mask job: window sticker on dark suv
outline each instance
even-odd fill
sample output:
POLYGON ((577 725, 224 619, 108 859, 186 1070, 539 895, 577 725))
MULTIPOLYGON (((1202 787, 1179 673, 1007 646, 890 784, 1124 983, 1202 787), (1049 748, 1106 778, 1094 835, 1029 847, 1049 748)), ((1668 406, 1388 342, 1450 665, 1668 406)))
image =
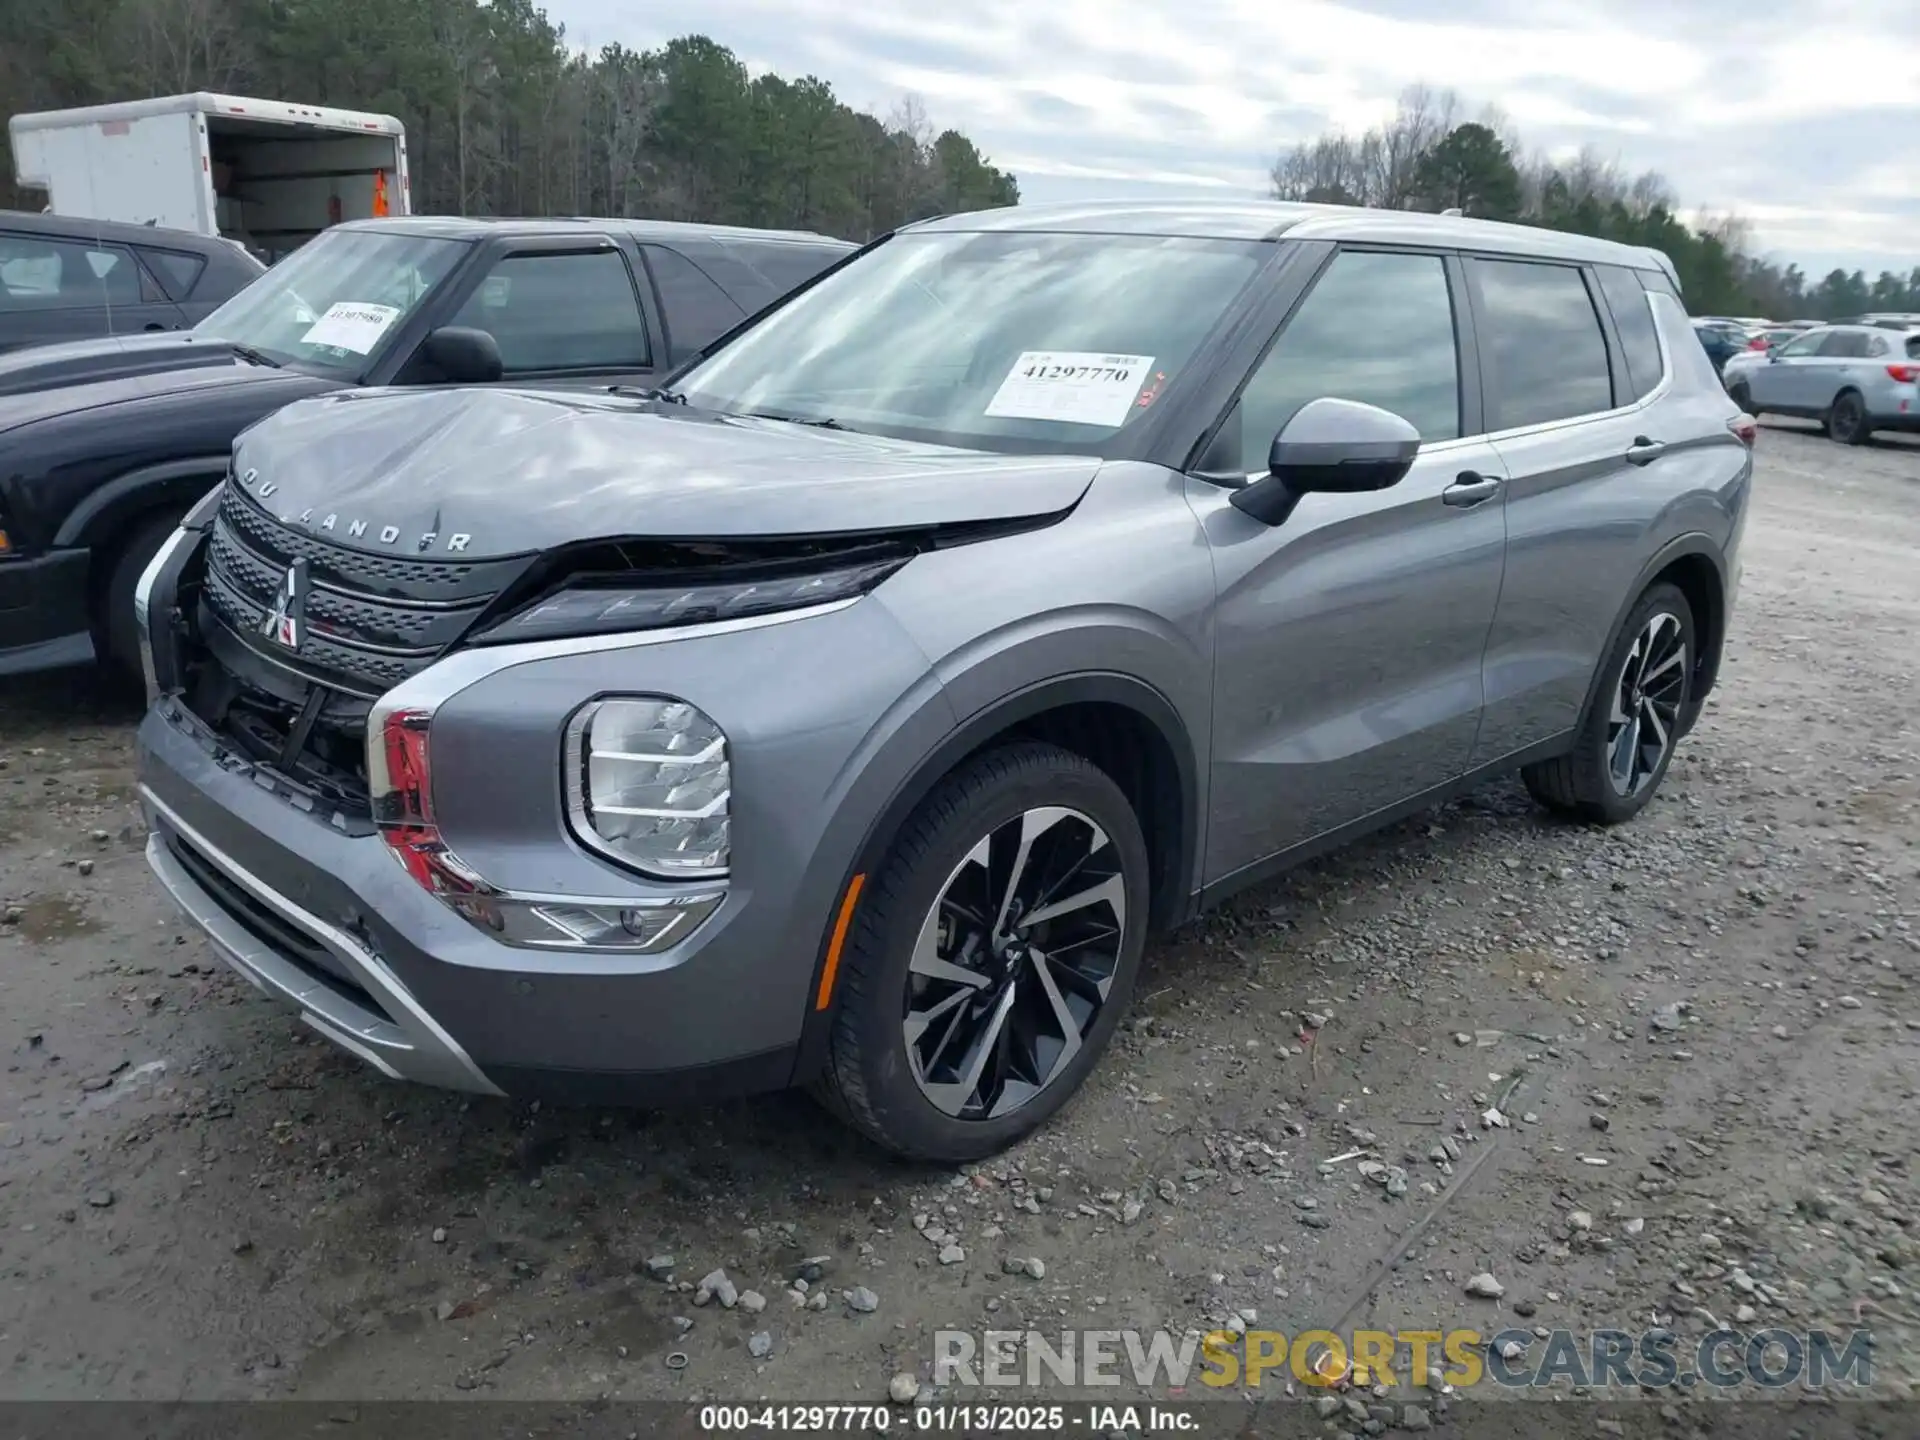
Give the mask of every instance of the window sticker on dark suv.
POLYGON ((1491 361, 1490 429, 1498 431, 1605 412, 1614 404, 1605 336, 1581 271, 1572 266, 1530 262, 1475 260, 1483 312, 1477 317, 1481 351, 1491 361))

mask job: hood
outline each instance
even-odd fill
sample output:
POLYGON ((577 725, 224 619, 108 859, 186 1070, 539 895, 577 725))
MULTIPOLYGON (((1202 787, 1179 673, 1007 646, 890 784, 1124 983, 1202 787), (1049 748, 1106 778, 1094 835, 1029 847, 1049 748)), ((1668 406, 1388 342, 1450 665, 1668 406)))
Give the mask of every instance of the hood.
POLYGON ((1003 456, 770 421, 709 415, 612 397, 474 389, 430 392, 355 390, 289 405, 247 432, 235 447, 235 473, 257 500, 288 523, 303 523, 337 543, 382 553, 459 553, 475 558, 522 554, 576 541, 615 537, 704 538, 843 534, 1028 517, 1064 511, 1081 497, 1101 463, 1094 457, 1003 456))
POLYGON ((293 376, 312 383, 313 376, 240 361, 225 344, 173 335, 116 338, 34 348, 0 356, 0 433, 34 421, 179 391, 195 391, 284 381, 293 376))
POLYGON ((233 349, 225 342, 187 332, 158 333, 111 337, 24 348, 0 354, 0 395, 12 395, 59 385, 96 382, 124 376, 208 366, 231 366, 239 363, 233 349))

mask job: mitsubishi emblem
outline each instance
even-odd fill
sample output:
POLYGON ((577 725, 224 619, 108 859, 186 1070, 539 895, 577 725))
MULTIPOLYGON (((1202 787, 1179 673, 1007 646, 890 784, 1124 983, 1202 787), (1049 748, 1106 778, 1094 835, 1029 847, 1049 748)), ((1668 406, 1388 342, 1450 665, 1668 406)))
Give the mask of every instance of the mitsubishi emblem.
POLYGON ((308 585, 308 561, 299 558, 289 566, 279 586, 276 597, 260 627, 261 632, 265 637, 290 650, 297 651, 302 643, 308 585))

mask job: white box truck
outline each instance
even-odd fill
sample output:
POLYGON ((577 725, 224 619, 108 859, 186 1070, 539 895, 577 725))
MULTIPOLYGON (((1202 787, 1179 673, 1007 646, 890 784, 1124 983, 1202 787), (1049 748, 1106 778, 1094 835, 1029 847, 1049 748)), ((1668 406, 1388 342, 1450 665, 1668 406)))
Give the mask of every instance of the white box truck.
POLYGON ((54 214, 182 229, 231 238, 275 260, 322 230, 342 220, 411 213, 405 135, 401 122, 392 116, 206 93, 198 93, 14 116, 8 124, 18 184, 45 190, 54 214))

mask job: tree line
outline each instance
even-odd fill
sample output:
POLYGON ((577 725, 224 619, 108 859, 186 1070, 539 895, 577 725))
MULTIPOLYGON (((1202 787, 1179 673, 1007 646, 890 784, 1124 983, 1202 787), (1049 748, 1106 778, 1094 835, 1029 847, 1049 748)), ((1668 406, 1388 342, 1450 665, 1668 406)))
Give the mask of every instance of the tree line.
POLYGON ((1678 202, 1666 180, 1654 170, 1631 176, 1589 146, 1568 162, 1525 153, 1520 136, 1495 107, 1468 118, 1457 95, 1416 85, 1403 93, 1393 118, 1359 135, 1334 131, 1305 141, 1279 154, 1269 174, 1274 198, 1437 212, 1455 206, 1471 216, 1520 222, 1661 249, 1673 259, 1691 313, 1825 319, 1878 310, 1920 312, 1920 265, 1905 273, 1834 270, 1815 282, 1795 264, 1782 265, 1752 254, 1750 229, 1735 216, 1700 215, 1691 226, 1680 218, 1678 202))
MULTIPOLYGON (((917 103, 906 99, 884 118, 854 110, 817 77, 753 76, 728 48, 695 34, 643 52, 612 44, 586 54, 528 0, 0 0, 0 107, 7 115, 203 89, 396 114, 407 125, 414 210, 424 213, 628 216, 814 230, 861 241, 926 215, 1018 203, 1018 186, 956 129, 936 130, 917 103)), ((13 194, 11 154, 0 178, 0 204, 39 206, 39 197, 13 194)))

